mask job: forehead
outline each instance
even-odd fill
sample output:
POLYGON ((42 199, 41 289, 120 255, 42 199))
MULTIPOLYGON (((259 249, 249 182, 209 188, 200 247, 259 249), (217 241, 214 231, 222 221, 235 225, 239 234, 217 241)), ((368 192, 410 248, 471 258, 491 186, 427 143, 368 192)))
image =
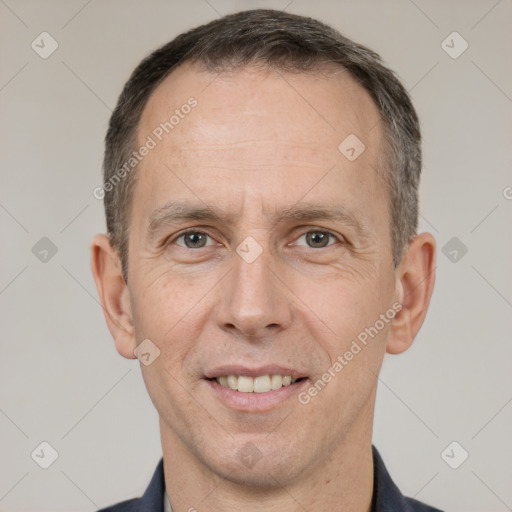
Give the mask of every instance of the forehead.
POLYGON ((229 72, 207 72, 192 64, 185 63, 170 74, 154 91, 142 114, 137 133, 140 147, 150 136, 156 141, 155 147, 138 167, 139 178, 135 193, 151 197, 153 210, 168 201, 170 171, 186 185, 200 197, 214 197, 219 188, 219 177, 232 191, 245 195, 268 197, 271 204, 279 200, 268 185, 288 192, 287 198, 300 198, 305 186, 328 174, 321 187, 316 187, 310 194, 335 200, 337 190, 347 184, 346 201, 355 203, 358 189, 381 196, 383 187, 377 171, 382 136, 378 110, 369 94, 345 70, 333 67, 328 73, 292 73, 252 66, 229 72), (341 152, 352 147, 356 152, 365 149, 357 159, 346 158, 354 154, 341 152), (193 108, 183 107, 191 97, 198 104, 193 108), (335 166, 336 173, 329 173, 335 166))
POLYGON ((309 143, 320 151, 324 148, 335 149, 346 136, 354 133, 364 143, 369 154, 375 154, 379 151, 380 131, 378 109, 367 91, 344 69, 332 66, 319 72, 293 73, 253 66, 217 72, 208 72, 194 64, 187 62, 175 70, 158 86, 149 99, 142 113, 138 131, 139 140, 167 120, 183 106, 190 96, 197 100, 198 106, 185 122, 172 127, 172 135, 164 143, 169 147, 181 148, 187 142, 200 144, 205 136, 210 143, 236 142, 246 140, 248 135, 265 139, 272 137, 282 141, 309 143))

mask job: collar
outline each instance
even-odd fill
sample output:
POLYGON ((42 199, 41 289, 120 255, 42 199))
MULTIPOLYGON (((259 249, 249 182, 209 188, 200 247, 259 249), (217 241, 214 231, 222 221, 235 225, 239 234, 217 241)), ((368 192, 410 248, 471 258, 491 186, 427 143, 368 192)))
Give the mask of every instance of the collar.
POLYGON ((443 512, 438 509, 431 507, 411 498, 404 497, 401 492, 391 478, 377 449, 372 445, 374 472, 374 486, 371 510, 373 512, 443 512))

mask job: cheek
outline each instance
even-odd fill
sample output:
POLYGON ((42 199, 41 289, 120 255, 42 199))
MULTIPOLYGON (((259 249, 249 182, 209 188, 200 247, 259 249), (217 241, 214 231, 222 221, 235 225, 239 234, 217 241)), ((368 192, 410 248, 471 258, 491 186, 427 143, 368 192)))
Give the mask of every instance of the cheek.
POLYGON ((142 370, 148 373, 148 379, 154 380, 154 373, 158 371, 161 380, 166 381, 172 387, 178 386, 184 379, 183 372, 185 359, 200 334, 201 326, 200 317, 204 316, 204 306, 200 301, 202 293, 198 295, 198 290, 185 281, 176 278, 170 279, 170 273, 164 274, 160 273, 157 278, 150 274, 140 283, 133 283, 132 294, 132 306, 135 335, 138 343, 145 339, 149 339, 160 351, 158 359, 148 367, 143 366, 142 370))
POLYGON ((311 379, 310 387, 306 388, 299 398, 304 406, 314 416, 322 419, 322 425, 329 425, 329 429, 334 437, 340 436, 350 428, 351 423, 362 414, 371 414, 371 406, 377 385, 377 377, 379 373, 385 351, 385 344, 383 340, 387 334, 384 330, 372 339, 364 344, 357 339, 338 340, 337 346, 331 346, 330 358, 332 363, 311 379))
POLYGON ((351 402, 350 397, 366 393, 374 384, 384 356, 389 329, 395 312, 392 307, 394 299, 394 281, 392 277, 362 281, 341 279, 318 291, 311 299, 313 306, 313 313, 317 313, 329 328, 328 334, 319 338, 329 359, 314 379, 328 379, 330 390, 338 389, 341 395, 349 394, 343 398, 351 402))
POLYGON ((131 291, 134 307, 134 319, 136 329, 142 334, 147 332, 157 337, 165 336, 173 331, 179 322, 196 314, 195 310, 206 290, 211 286, 208 279, 204 280, 200 278, 183 276, 167 263, 155 265, 147 265, 147 268, 142 268, 140 274, 142 278, 133 280, 131 291))
POLYGON ((343 349, 347 342, 353 339, 365 328, 371 325, 390 307, 394 289, 392 279, 387 282, 378 278, 373 271, 356 271, 352 269, 340 269, 321 280, 307 279, 301 282, 297 281, 295 289, 298 296, 302 298, 310 309, 309 317, 320 319, 330 332, 329 339, 330 351, 343 349))

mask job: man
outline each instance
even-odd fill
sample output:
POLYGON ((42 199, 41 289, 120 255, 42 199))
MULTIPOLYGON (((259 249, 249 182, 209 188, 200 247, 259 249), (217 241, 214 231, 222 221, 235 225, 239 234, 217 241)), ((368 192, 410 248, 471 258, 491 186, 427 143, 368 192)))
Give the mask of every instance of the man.
POLYGON ((109 124, 104 165, 104 187, 108 235, 98 235, 92 243, 92 269, 107 322, 121 356, 140 359, 144 382, 159 414, 163 457, 144 496, 103 510, 114 511, 293 511, 430 511, 437 510, 401 495, 372 444, 372 427, 378 376, 385 352, 398 354, 409 348, 425 317, 434 284, 435 242, 431 234, 417 234, 417 194, 421 165, 420 134, 416 114, 404 88, 376 55, 318 21, 277 11, 255 10, 230 15, 181 35, 142 61, 126 84, 109 124))

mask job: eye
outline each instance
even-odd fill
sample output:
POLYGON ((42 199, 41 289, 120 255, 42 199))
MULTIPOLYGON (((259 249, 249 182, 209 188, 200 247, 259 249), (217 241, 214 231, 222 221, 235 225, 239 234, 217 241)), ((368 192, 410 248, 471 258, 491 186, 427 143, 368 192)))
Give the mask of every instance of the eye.
MULTIPOLYGON (((329 239, 333 239, 335 241, 340 239, 329 232, 320 230, 313 230, 301 235, 298 239, 298 241, 304 238, 307 245, 312 248, 323 248, 334 244, 329 243, 329 239)), ((298 243, 296 242, 296 245, 305 245, 298 243)))
MULTIPOLYGON (((293 245, 306 245, 312 248, 320 249, 332 245, 337 241, 341 241, 338 237, 328 231, 320 230, 312 230, 301 235, 293 245), (298 242, 303 239, 305 240, 305 244, 298 242)), ((175 243, 180 246, 191 249, 198 249, 213 245, 216 243, 207 233, 196 230, 190 230, 182 233, 172 240, 171 243, 175 243)))
POLYGON ((213 239, 207 234, 203 232, 195 230, 190 230, 183 233, 174 239, 177 244, 183 247, 194 249, 201 248, 205 247, 209 245, 213 245, 213 243, 208 244, 207 241, 208 237, 213 242, 213 239), (179 242, 182 241, 182 243, 179 242))

